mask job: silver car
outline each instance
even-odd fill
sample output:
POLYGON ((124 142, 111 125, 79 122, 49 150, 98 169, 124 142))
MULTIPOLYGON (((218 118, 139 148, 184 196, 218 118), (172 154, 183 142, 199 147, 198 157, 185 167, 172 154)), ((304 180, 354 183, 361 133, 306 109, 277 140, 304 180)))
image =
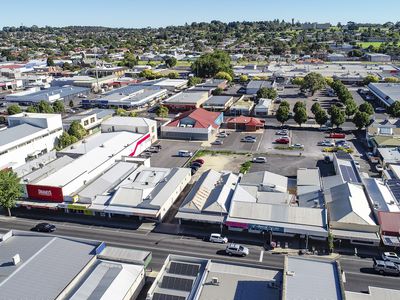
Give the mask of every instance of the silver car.
POLYGON ((248 248, 243 246, 239 244, 236 244, 232 243, 227 245, 225 250, 228 255, 246 256, 249 254, 249 250, 248 248))

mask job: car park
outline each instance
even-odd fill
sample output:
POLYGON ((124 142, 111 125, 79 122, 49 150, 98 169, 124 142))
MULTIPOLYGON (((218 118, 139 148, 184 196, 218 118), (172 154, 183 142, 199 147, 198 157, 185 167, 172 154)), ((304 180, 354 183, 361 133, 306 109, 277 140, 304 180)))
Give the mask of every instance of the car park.
POLYGON ((228 238, 221 235, 222 234, 216 233, 212 233, 209 238, 209 241, 215 243, 228 243, 228 238))
POLYGON ((399 276, 400 274, 400 270, 398 265, 390 261, 387 261, 374 259, 373 267, 375 271, 383 275, 384 274, 391 275, 395 275, 399 276))
POLYGON ((265 163, 267 162, 267 158, 265 157, 257 157, 253 158, 252 162, 255 163, 265 163))
POLYGON ((248 248, 243 246, 239 244, 236 244, 232 243, 228 245, 227 244, 225 251, 228 255, 235 255, 242 256, 246 256, 249 254, 249 250, 248 248))
POLYGON ((397 264, 400 264, 400 258, 396 253, 392 252, 385 252, 381 254, 383 261, 390 261, 397 264))
POLYGON ((54 232, 56 230, 56 226, 52 224, 48 223, 40 223, 31 229, 32 231, 43 232, 54 232))
POLYGON ((212 142, 212 145, 222 145, 223 143, 223 141, 221 140, 214 140, 216 141, 212 142))

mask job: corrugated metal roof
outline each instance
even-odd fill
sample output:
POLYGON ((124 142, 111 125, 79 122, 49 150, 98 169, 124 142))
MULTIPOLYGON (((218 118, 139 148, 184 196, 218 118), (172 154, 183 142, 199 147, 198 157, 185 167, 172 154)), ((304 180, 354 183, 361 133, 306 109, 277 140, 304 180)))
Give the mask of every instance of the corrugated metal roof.
POLYGON ((29 136, 44 130, 43 128, 38 127, 30 125, 30 124, 25 123, 20 125, 7 128, 8 129, 2 130, 0 132, 0 146, 5 146, 10 143, 15 142, 21 139, 29 137, 29 136))

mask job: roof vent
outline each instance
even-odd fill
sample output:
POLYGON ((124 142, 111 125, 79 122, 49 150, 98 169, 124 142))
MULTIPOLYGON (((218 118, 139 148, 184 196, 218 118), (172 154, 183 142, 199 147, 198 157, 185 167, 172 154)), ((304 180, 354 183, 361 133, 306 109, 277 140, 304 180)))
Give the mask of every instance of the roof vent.
POLYGON ((295 272, 293 271, 287 271, 286 274, 288 276, 293 276, 291 277, 295 276, 295 272))
POLYGON ((21 261, 20 256, 21 255, 17 254, 13 256, 12 259, 13 265, 16 265, 21 261))
POLYGON ((218 277, 212 277, 211 284, 214 285, 219 286, 220 282, 218 277))

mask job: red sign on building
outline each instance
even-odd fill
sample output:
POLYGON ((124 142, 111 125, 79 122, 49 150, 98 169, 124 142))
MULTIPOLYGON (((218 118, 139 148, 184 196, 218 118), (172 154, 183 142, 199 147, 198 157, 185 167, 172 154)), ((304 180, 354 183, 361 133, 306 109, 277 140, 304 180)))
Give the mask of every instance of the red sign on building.
POLYGON ((45 201, 56 202, 60 203, 64 201, 63 196, 62 188, 58 187, 45 186, 35 185, 27 185, 27 189, 28 195, 29 198, 35 200, 40 200, 45 201))

